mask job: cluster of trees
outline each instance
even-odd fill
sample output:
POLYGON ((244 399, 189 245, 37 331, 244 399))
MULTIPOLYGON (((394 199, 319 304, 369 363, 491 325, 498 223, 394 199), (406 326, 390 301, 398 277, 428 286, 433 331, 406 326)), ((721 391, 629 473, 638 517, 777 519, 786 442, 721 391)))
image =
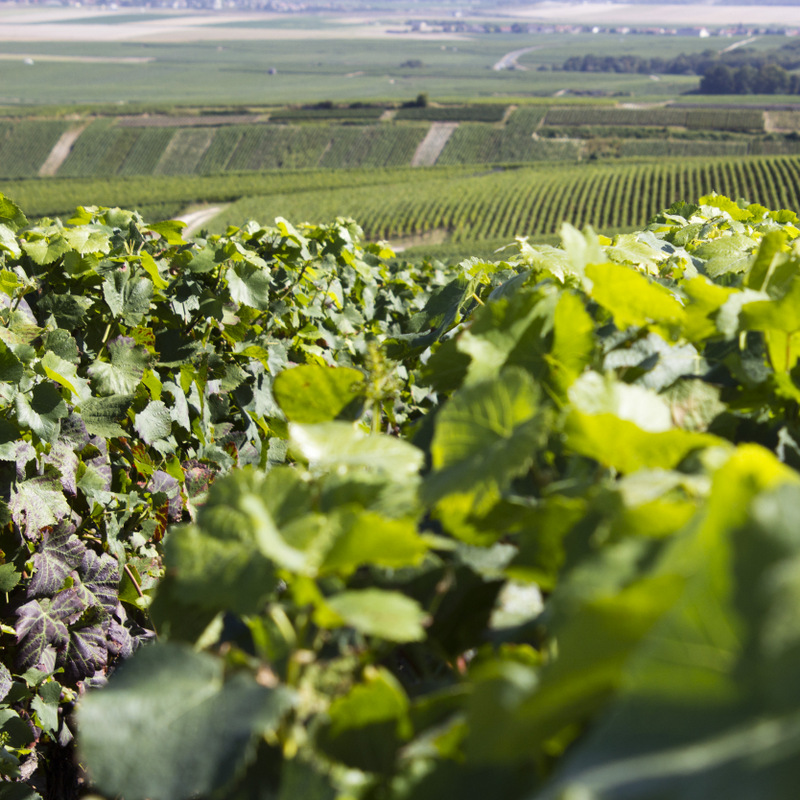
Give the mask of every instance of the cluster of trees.
POLYGON ((800 94, 800 74, 790 72, 776 63, 769 63, 757 68, 748 64, 735 68, 723 63, 716 63, 706 70, 700 82, 700 92, 706 94, 800 94))
POLYGON ((791 71, 800 68, 799 43, 790 43, 771 53, 759 53, 746 49, 742 49, 723 54, 710 50, 694 54, 681 54, 671 59, 659 58, 644 58, 640 56, 627 54, 618 56, 589 54, 569 57, 560 68, 567 71, 657 74, 698 75, 702 77, 700 91, 707 94, 800 94, 800 74, 791 71))
POLYGON ((634 73, 643 74, 699 74, 699 70, 705 62, 710 62, 714 56, 713 52, 707 51, 703 54, 681 54, 671 59, 658 57, 652 58, 646 58, 636 55, 627 54, 618 56, 608 55, 599 55, 590 53, 582 56, 573 56, 567 59, 560 68, 566 71, 599 72, 634 73))

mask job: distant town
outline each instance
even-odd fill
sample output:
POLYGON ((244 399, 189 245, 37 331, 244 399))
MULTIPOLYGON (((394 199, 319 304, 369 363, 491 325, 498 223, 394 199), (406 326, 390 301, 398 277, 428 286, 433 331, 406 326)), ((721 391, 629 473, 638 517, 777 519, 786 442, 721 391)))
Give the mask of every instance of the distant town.
MULTIPOLYGON (((699 37, 745 37, 771 35, 794 37, 800 35, 800 25, 738 25, 716 27, 647 25, 611 26, 542 22, 500 22, 495 18, 504 11, 503 6, 485 3, 452 3, 453 11, 449 10, 447 0, 434 4, 411 1, 395 4, 390 1, 348 0, 341 2, 301 2, 297 0, 116 0, 112 2, 105 0, 0 0, 0 8, 7 6, 93 8, 110 13, 129 9, 169 11, 241 11, 304 15, 364 12, 387 14, 397 18, 406 13, 413 13, 415 18, 394 22, 399 26, 393 33, 498 34, 600 34, 699 37), (427 10, 439 15, 431 18, 419 18, 427 10), (484 21, 479 18, 490 16, 495 19, 484 21)), ((799 4, 800 0, 784 0, 775 4, 791 6, 799 4)))

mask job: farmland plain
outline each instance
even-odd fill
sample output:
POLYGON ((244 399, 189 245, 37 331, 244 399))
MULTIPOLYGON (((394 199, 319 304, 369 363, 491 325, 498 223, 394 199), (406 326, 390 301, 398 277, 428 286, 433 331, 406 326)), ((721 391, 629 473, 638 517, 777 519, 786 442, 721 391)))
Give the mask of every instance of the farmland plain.
MULTIPOLYGON (((723 49, 732 42, 728 37, 664 36, 576 33, 466 33, 411 30, 408 15, 285 15, 242 13, 137 13, 75 9, 31 9, 19 14, 0 8, 0 104, 89 103, 269 103, 370 100, 405 100, 423 91, 440 100, 460 100, 498 96, 549 96, 572 89, 627 93, 640 98, 664 99, 698 87, 695 76, 671 76, 579 74, 540 70, 574 55, 645 52, 652 57, 723 49), (491 69, 508 51, 527 49, 518 61, 520 70, 491 69)), ((763 36, 753 46, 772 47, 783 37, 763 36)), ((490 25, 493 18, 483 16, 476 23, 490 25)))

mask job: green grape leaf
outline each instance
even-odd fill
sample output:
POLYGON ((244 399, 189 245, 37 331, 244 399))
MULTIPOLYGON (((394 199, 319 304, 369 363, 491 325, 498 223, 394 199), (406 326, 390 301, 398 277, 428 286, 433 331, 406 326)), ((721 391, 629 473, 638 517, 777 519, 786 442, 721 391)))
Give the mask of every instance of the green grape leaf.
POLYGON ((125 416, 134 399, 133 394, 114 394, 108 397, 92 398, 82 401, 79 407, 82 419, 88 432, 94 435, 106 437, 123 437, 128 435, 119 423, 125 416))
POLYGON ((20 425, 30 428, 42 441, 49 442, 53 441, 59 432, 59 421, 68 414, 68 409, 59 391, 49 382, 36 384, 29 396, 19 391, 15 397, 15 403, 17 420, 20 425))
POLYGON ((39 304, 40 309, 51 314, 54 318, 58 326, 68 331, 79 329, 83 324, 88 310, 93 306, 95 301, 91 297, 62 293, 44 295, 39 304))
POLYGON ((72 249, 68 241, 61 234, 57 234, 50 238, 41 235, 23 242, 22 246, 24 251, 31 259, 36 264, 40 266, 49 265, 68 252, 72 249))
POLYGON ((91 389, 88 381, 77 375, 78 366, 63 359, 50 350, 42 358, 40 363, 45 373, 48 378, 70 390, 73 396, 73 401, 87 400, 91 396, 91 389))
POLYGON ((334 420, 356 399, 363 396, 365 389, 364 374, 359 370, 346 367, 333 368, 316 365, 300 365, 284 371, 275 378, 272 389, 275 398, 289 421, 301 423, 319 423, 334 420))
POLYGON ((350 423, 334 421, 312 425, 290 423, 289 428, 291 445, 300 456, 316 469, 325 470, 368 470, 407 479, 417 475, 424 458, 423 452, 404 440, 384 435, 370 435, 350 423))
POLYGON ((656 468, 673 469, 694 450, 723 445, 724 441, 713 435, 677 429, 654 431, 648 431, 633 422, 610 413, 586 414, 572 410, 565 424, 566 443, 569 449, 627 474, 643 468, 656 468))
POLYGON ((336 699, 331 705, 326 722, 316 734, 316 744, 329 756, 353 768, 369 772, 388 773, 392 772, 399 747, 410 737, 409 700, 396 678, 386 669, 370 667, 365 672, 365 682, 355 686, 344 696, 336 699))
POLYGON ((159 613, 162 622, 170 623, 174 612, 182 613, 183 605, 205 608, 215 612, 226 610, 241 614, 257 613, 276 584, 275 569, 272 560, 254 549, 243 528, 241 538, 224 538, 193 524, 173 529, 166 539, 166 561, 173 577, 173 585, 168 595, 160 596, 159 613), (180 604, 174 608, 169 603, 173 598, 180 604))
POLYGON ((107 687, 83 697, 77 712, 81 756, 95 784, 107 794, 124 796, 129 800, 183 800, 200 795, 206 796, 229 787, 253 755, 258 738, 276 729, 294 700, 287 689, 270 689, 259 685, 249 676, 241 672, 226 681, 223 661, 178 644, 161 643, 140 649, 111 679, 107 687))
POLYGON ((43 730, 53 736, 57 734, 59 726, 59 705, 62 687, 57 681, 50 681, 42 684, 31 702, 31 707, 36 713, 39 724, 43 730))
POLYGON ((170 245, 184 245, 187 243, 182 236, 182 230, 186 227, 186 223, 180 220, 167 220, 155 223, 149 223, 145 228, 157 234, 162 238, 170 245))
POLYGON ((46 474, 18 482, 13 486, 9 502, 12 518, 29 539, 33 539, 43 528, 53 526, 70 514, 70 507, 65 496, 59 479, 51 474, 46 474))
POLYGON ((539 419, 539 394, 531 376, 521 369, 515 367, 504 370, 498 379, 465 387, 455 394, 438 415, 431 450, 433 469, 423 484, 423 499, 432 505, 450 493, 474 494, 474 506, 478 508, 493 500, 497 493, 509 485, 510 481, 529 467, 542 431, 539 419))
POLYGON ((28 221, 25 215, 17 205, 6 196, 0 194, 0 222, 8 226, 15 231, 26 225, 28 221))
POLYGON ((269 295, 270 277, 269 272, 265 269, 247 262, 239 262, 233 264, 226 273, 229 290, 234 301, 258 310, 267 310, 269 306, 269 295))
POLYGON ((366 589, 354 591, 343 591, 325 600, 325 616, 318 616, 318 622, 330 628, 342 624, 352 627, 363 634, 375 636, 391 641, 400 642, 421 641, 425 636, 423 625, 426 619, 425 613, 416 601, 398 592, 375 589, 366 589), (327 612, 333 612, 332 618, 327 612))
POLYGON ((19 383, 23 374, 23 367, 22 363, 8 346, 4 342, 0 341, 0 381, 15 384, 19 383))
POLYGON ((415 519, 388 519, 376 513, 346 507, 337 514, 335 521, 338 532, 320 567, 321 572, 332 571, 347 574, 353 572, 358 566, 370 564, 393 568, 412 566, 421 562, 428 550, 425 540, 417 533, 415 519))
POLYGON ((7 252, 14 258, 19 258, 23 253, 16 235, 12 229, 7 225, 0 223, 0 250, 7 252))
POLYGON ((170 435, 172 428, 172 420, 168 407, 161 401, 151 401, 145 408, 137 414, 134 423, 134 428, 145 443, 151 444, 170 435))
POLYGON ((630 326, 643 326, 652 321, 672 325, 682 322, 684 315, 683 307, 670 290, 663 286, 652 281, 634 269, 619 264, 607 263, 587 266, 586 275, 592 280, 591 297, 611 313, 618 328, 622 330, 630 326))
POLYGON ((129 271, 122 269, 118 269, 106 277, 103 284, 103 295, 114 317, 120 317, 128 325, 139 325, 150 309, 153 290, 153 282, 148 278, 132 277, 129 271))
POLYGON ((753 260, 753 254, 756 244, 754 240, 747 235, 737 233, 733 233, 702 243, 694 249, 693 256, 703 260, 706 272, 710 277, 715 278, 725 275, 742 273, 749 269, 753 260))
POLYGON ((83 255, 91 253, 97 253, 108 254, 111 248, 111 230, 106 226, 91 224, 68 229, 64 231, 64 238, 74 250, 83 255))
POLYGON ((136 345, 134 339, 120 336, 108 343, 108 350, 111 358, 110 362, 95 360, 90 366, 88 370, 100 393, 106 395, 124 395, 133 393, 141 381, 148 362, 148 355, 144 349, 136 345))

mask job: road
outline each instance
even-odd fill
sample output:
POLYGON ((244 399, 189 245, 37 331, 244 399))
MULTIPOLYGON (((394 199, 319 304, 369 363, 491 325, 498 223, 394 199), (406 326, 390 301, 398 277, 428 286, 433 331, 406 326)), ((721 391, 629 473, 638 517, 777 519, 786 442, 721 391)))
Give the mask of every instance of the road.
POLYGON ((526 68, 520 66, 516 63, 517 59, 526 53, 539 49, 538 47, 528 47, 512 51, 506 54, 497 62, 493 65, 492 69, 496 71, 514 69, 525 70, 526 68))

